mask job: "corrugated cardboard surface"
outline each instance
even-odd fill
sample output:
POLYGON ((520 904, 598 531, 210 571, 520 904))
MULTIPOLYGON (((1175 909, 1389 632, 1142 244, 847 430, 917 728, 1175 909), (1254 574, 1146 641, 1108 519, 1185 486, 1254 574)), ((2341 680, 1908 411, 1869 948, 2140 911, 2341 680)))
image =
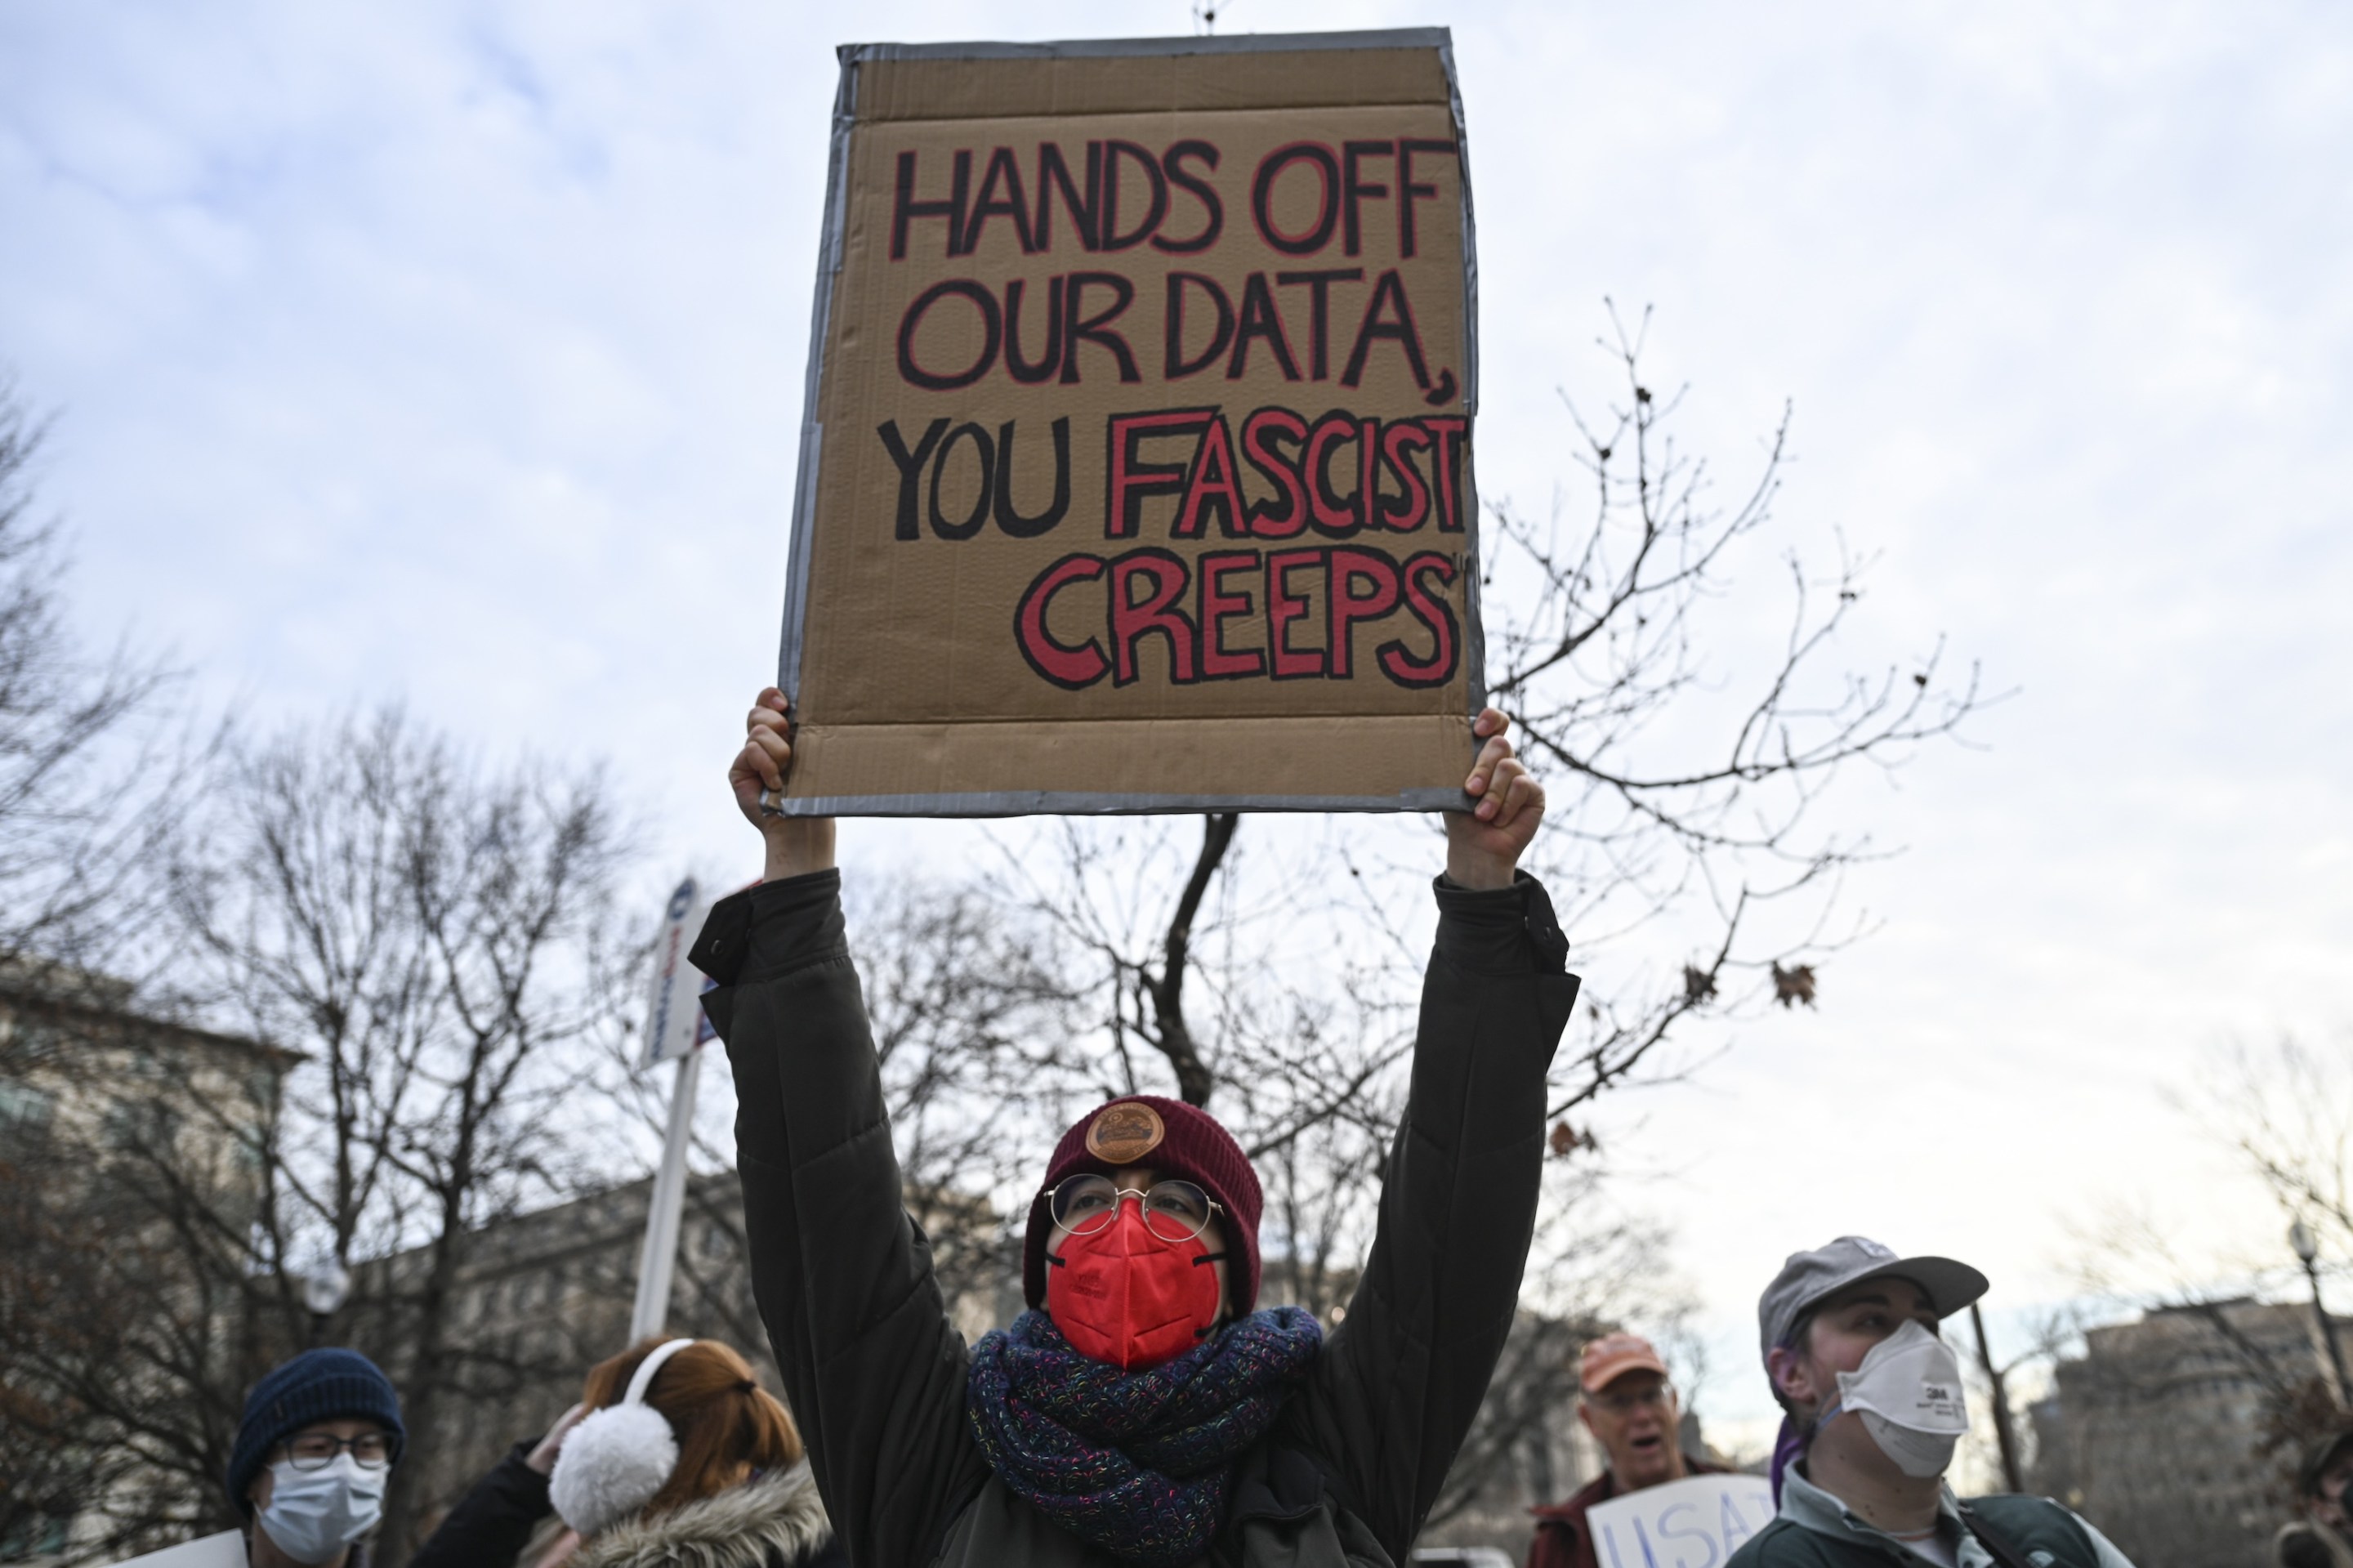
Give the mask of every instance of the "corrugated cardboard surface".
POLYGON ((964 813, 1255 807, 1414 809, 1457 801, 1479 690, 1467 202, 1447 61, 1423 33, 1415 48, 1350 47, 1146 56, 866 58, 846 50, 850 124, 838 175, 839 260, 819 340, 813 497, 796 551, 797 758, 786 804, 795 812, 964 813), (1039 217, 1050 145, 1083 198, 1091 146, 1117 180, 1113 211, 1078 212, 1059 185, 1039 217), (1303 431, 1322 445, 1322 502, 1286 493, 1281 470, 1306 487, 1303 431), (1113 598, 1144 606, 1184 588, 1128 639, 1113 598), (1258 173, 1272 159, 1282 171, 1264 188, 1272 244, 1251 210, 1258 173), (1324 168, 1385 192, 1325 195, 1324 168), (1124 505, 1111 477, 1121 464, 1147 477, 1124 505), (1373 432, 1373 516, 1361 502, 1366 430, 1373 432), (1188 183, 1215 191, 1221 227, 1204 249, 1210 206, 1188 183), (1419 198, 1397 199, 1406 141, 1419 198), (963 157, 964 224, 923 206, 953 206, 963 157), (1185 303, 1171 366, 1167 298, 1185 303), (1330 631, 1335 609, 1359 617, 1345 640, 1330 631))

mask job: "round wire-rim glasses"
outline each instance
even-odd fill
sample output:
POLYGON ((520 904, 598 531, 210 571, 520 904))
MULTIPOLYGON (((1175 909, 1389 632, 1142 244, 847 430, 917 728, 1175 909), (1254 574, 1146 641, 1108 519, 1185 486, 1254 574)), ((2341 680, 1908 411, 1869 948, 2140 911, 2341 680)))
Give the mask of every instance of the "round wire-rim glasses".
POLYGON ((1221 1207, 1198 1185, 1180 1179, 1161 1180, 1145 1191, 1118 1187, 1110 1178, 1092 1173, 1068 1178, 1049 1193, 1050 1210, 1055 1224, 1071 1234, 1083 1235, 1097 1233, 1113 1224, 1122 1199, 1135 1197, 1147 1230, 1158 1239, 1173 1243, 1193 1239, 1200 1235, 1221 1207))
POLYGON ((297 1471, 311 1472, 325 1468, 340 1453, 348 1450, 361 1469, 382 1469, 390 1460, 390 1440, 388 1435, 377 1431, 345 1439, 322 1433, 305 1434, 287 1441, 288 1460, 297 1471))

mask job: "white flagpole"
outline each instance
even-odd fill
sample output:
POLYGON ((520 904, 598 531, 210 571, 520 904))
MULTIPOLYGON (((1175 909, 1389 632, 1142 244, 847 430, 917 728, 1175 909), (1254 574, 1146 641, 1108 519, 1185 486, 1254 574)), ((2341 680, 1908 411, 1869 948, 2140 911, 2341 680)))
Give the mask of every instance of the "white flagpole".
POLYGON ((686 1170, 702 1053, 697 1047, 678 1060, 662 1161, 654 1181, 629 1330, 630 1343, 659 1331, 666 1326, 682 1213, 686 1170))
POLYGON ((663 929, 657 942, 643 1065, 649 1068, 672 1056, 677 1062, 662 1158, 651 1191, 629 1333, 631 1343, 666 1328, 681 1225, 699 1074, 703 1023, 696 979, 686 956, 702 913, 695 882, 690 877, 675 890, 666 908, 663 929))

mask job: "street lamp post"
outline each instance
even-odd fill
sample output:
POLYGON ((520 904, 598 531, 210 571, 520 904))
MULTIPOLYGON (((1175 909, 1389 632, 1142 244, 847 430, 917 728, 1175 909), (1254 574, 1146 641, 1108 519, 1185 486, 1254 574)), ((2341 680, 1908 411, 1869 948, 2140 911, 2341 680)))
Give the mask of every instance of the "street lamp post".
POLYGON ((317 1267, 301 1277, 301 1292, 304 1304, 310 1315, 310 1346, 316 1349, 324 1338, 328 1322, 345 1302, 351 1288, 351 1277, 337 1260, 327 1258, 317 1267))
POLYGON ((2340 1408, 2353 1407, 2353 1386, 2349 1386, 2345 1361, 2332 1324, 2323 1304, 2316 1265, 2318 1247, 2316 1239, 2300 1216, 2292 1224, 2288 1239, 2306 1273, 2309 1283, 2316 1327, 2328 1355, 2340 1408))

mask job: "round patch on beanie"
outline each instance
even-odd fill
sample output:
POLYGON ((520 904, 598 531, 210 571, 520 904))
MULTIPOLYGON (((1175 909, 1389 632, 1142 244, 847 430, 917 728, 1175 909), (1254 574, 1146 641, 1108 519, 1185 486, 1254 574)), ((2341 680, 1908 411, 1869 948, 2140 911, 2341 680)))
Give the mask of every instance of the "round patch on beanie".
POLYGON ((1132 1101, 1108 1106, 1094 1118, 1084 1138, 1087 1150, 1096 1158, 1114 1166, 1133 1166, 1161 1145, 1166 1133, 1161 1116, 1150 1106, 1132 1101))

